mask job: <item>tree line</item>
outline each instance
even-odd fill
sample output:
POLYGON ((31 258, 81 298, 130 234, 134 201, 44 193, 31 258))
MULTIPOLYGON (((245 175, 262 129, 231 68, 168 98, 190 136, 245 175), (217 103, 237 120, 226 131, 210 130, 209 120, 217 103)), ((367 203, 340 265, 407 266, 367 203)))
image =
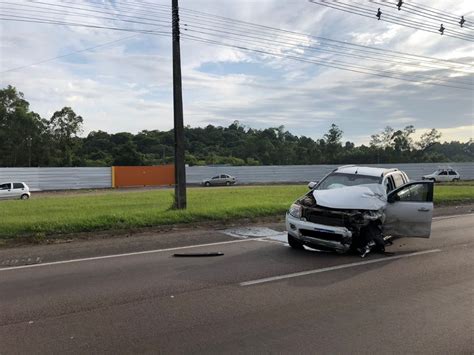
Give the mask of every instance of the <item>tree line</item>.
MULTIPOLYGON (((185 127, 186 163, 190 165, 282 165, 400 163, 433 162, 457 162, 474 160, 474 147, 472 139, 466 143, 455 141, 441 143, 441 133, 433 128, 414 141, 415 128, 411 125, 397 131, 388 125, 382 132, 371 135, 370 144, 357 146, 352 142, 343 140, 343 131, 334 123, 320 139, 293 135, 282 126, 263 129, 252 129, 236 121, 227 127, 209 125, 205 127, 185 127)), ((157 165, 171 163, 173 159, 173 131, 144 130, 136 134, 125 132, 112 134, 102 131, 93 131, 81 138, 84 119, 69 107, 62 108, 47 119, 30 110, 28 102, 16 88, 10 86, 0 91, 0 167, 51 167, 133 165, 157 165)))

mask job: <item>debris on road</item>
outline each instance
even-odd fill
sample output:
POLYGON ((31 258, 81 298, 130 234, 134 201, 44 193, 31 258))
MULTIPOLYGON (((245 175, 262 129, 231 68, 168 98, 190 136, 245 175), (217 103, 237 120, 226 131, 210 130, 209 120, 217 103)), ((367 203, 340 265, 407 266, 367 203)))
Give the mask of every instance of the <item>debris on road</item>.
POLYGON ((177 253, 172 256, 177 257, 213 257, 225 255, 221 252, 208 252, 206 253, 177 253))

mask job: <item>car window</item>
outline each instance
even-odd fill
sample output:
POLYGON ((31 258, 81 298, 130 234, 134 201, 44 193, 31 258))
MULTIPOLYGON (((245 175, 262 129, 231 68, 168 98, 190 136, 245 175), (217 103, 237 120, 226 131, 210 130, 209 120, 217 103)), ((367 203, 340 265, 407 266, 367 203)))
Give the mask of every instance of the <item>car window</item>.
POLYGON ((213 177, 211 178, 213 179, 219 179, 219 176, 215 176, 213 177))
POLYGON ((388 193, 393 190, 394 190, 395 187, 394 186, 393 179, 390 177, 389 176, 386 180, 385 184, 386 188, 386 192, 388 193))
POLYGON ((402 173, 402 176, 404 183, 405 184, 409 182, 408 176, 404 173, 402 173))
POLYGON ((414 184, 416 185, 411 185, 401 189, 396 195, 395 200, 399 201, 412 202, 424 202, 428 201, 429 192, 429 188, 428 184, 414 184))
POLYGON ((320 190, 330 189, 343 187, 348 186, 353 186, 369 184, 381 184, 381 177, 355 174, 334 173, 329 175, 318 185, 317 189, 320 190))
POLYGON ((11 184, 9 183, 5 183, 0 185, 0 190, 9 190, 11 188, 11 184))
POLYGON ((401 175, 402 174, 397 173, 392 175, 394 182, 396 188, 397 188, 403 185, 404 183, 403 179, 401 175))
POLYGON ((25 186, 21 183, 14 183, 13 186, 14 189, 23 189, 24 187, 25 186))
POLYGON ((224 178, 228 178, 228 176, 226 175, 222 175, 219 177, 224 178))
POLYGON ((443 171, 438 174, 440 175, 447 175, 447 172, 445 171, 443 171))
POLYGON ((450 172, 449 170, 449 175, 457 175, 457 173, 455 171, 451 170, 450 172))

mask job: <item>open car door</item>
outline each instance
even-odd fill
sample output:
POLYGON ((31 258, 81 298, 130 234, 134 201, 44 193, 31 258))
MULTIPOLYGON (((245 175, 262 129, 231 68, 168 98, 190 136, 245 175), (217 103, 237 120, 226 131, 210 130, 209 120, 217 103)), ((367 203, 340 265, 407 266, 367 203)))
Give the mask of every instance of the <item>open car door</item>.
POLYGON ((399 237, 408 237, 429 238, 431 231, 431 227, 433 211, 433 182, 424 181, 422 182, 412 182, 404 185, 389 193, 387 197, 388 203, 385 211, 386 219, 383 227, 385 235, 389 235, 399 237))

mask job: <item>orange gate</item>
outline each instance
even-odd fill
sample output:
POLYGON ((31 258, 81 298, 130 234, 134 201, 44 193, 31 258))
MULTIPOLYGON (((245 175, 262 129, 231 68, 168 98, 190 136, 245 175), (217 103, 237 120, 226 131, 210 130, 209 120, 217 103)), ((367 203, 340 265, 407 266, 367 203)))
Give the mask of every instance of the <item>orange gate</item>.
POLYGON ((174 165, 164 165, 160 166, 112 166, 112 185, 114 188, 119 187, 148 186, 158 186, 175 185, 175 178, 174 165))

